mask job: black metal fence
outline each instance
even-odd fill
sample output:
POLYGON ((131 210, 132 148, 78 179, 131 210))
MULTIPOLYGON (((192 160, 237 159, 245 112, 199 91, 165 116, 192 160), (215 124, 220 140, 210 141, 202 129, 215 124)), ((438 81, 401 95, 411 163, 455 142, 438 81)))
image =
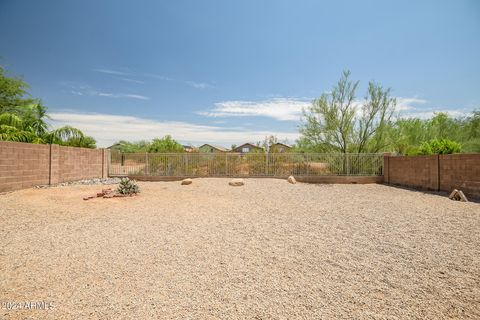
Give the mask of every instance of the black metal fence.
POLYGON ((241 177, 285 177, 290 175, 301 176, 325 176, 329 175, 378 176, 383 174, 383 154, 341 154, 337 153, 327 154, 305 153, 249 153, 245 154, 233 153, 124 153, 112 152, 110 157, 109 170, 109 176, 120 176, 135 175, 177 177, 206 177, 210 176, 219 177, 223 176, 228 177, 236 176, 241 177))

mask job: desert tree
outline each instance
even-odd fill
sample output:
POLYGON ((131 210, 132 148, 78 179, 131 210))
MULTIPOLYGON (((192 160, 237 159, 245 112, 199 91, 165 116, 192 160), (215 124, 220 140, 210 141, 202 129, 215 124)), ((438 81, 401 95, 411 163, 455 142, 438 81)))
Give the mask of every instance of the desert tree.
POLYGON ((388 127, 391 123, 391 119, 395 110, 396 103, 396 99, 390 96, 391 89, 385 89, 380 85, 370 81, 364 103, 360 106, 357 114, 354 118, 354 122, 353 139, 356 153, 363 153, 367 152, 376 153, 385 149, 388 145, 388 138, 387 133, 388 127))
POLYGON ((355 92, 359 82, 349 81, 350 71, 344 71, 341 78, 331 92, 322 94, 319 98, 314 100, 311 106, 303 112, 304 116, 304 122, 300 128, 300 132, 305 140, 312 146, 320 146, 325 151, 334 151, 347 153, 349 145, 352 141, 352 135, 354 127, 355 109, 355 92))
POLYGON ((396 100, 390 96, 390 89, 385 89, 381 86, 373 82, 369 82, 367 93, 364 101, 357 101, 356 92, 359 82, 350 80, 350 71, 344 71, 340 79, 330 92, 322 94, 319 98, 314 100, 310 107, 303 111, 303 121, 300 127, 301 138, 299 139, 298 144, 317 151, 326 152, 355 153, 377 152, 385 148, 388 142, 386 132, 396 105, 396 100))
POLYGON ((269 152, 270 146, 279 142, 278 137, 274 135, 270 135, 268 136, 264 136, 266 137, 262 140, 264 141, 259 141, 255 144, 258 146, 262 148, 267 152, 269 152))
POLYGON ((167 135, 162 138, 154 138, 149 146, 149 150, 147 150, 151 153, 180 153, 184 152, 184 149, 182 145, 175 140, 169 135, 167 135))

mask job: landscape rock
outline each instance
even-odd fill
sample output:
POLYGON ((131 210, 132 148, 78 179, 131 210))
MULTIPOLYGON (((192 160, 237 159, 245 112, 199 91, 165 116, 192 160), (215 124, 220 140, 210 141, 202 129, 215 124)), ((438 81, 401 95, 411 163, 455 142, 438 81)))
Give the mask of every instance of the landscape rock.
POLYGON ((127 194, 115 193, 114 192, 113 197, 132 197, 137 195, 135 194, 127 194))
POLYGON ((244 180, 242 179, 232 179, 229 183, 230 186, 243 186, 244 184, 244 180))
POLYGON ((468 200, 464 194, 461 190, 454 189, 449 196, 449 199, 457 201, 466 202, 468 202, 468 200))
POLYGON ((84 197, 83 199, 85 200, 89 200, 97 197, 106 198, 121 197, 130 196, 118 193, 115 189, 110 188, 106 188, 101 191, 102 192, 97 192, 96 194, 84 197))
POLYGON ((296 184, 296 178, 295 180, 294 176, 289 176, 287 180, 288 182, 292 184, 296 184))
POLYGON ((182 180, 181 185, 189 185, 193 183, 193 180, 189 178, 182 180))
POLYGON ((105 188, 107 189, 102 189, 102 191, 97 193, 97 197, 104 197, 104 198, 108 195, 110 195, 114 193, 115 192, 114 190, 110 188, 105 188))
POLYGON ((93 178, 95 179, 77 180, 79 181, 64 182, 56 184, 48 185, 38 185, 34 187, 36 188, 42 189, 46 188, 63 186, 78 185, 104 185, 117 184, 120 182, 120 178, 93 178))

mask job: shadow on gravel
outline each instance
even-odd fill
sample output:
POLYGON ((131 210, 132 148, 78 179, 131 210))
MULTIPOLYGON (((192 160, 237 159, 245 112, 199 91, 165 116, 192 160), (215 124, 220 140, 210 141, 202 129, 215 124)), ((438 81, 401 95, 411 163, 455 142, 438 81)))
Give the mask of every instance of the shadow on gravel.
MULTIPOLYGON (((441 196, 442 197, 448 198, 449 194, 448 192, 442 191, 436 191, 428 190, 412 187, 403 186, 383 183, 382 185, 384 185, 390 187, 404 190, 415 191, 425 194, 441 196)), ((467 195, 467 198, 469 202, 478 203, 480 203, 480 197, 476 197, 467 195)))

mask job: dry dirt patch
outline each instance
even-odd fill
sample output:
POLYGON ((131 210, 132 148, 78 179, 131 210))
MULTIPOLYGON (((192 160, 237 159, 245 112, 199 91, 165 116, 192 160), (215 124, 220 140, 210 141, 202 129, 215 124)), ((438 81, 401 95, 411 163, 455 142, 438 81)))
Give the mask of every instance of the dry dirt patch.
POLYGON ((0 269, 0 301, 46 300, 55 303, 51 311, 35 310, 11 311, 1 309, 0 318, 13 319, 27 317, 46 319, 97 318, 105 319, 142 318, 302 319, 333 318, 480 318, 480 204, 452 202, 445 197, 378 185, 335 185, 289 184, 285 180, 265 179, 246 179, 243 187, 229 187, 227 179, 194 179, 193 185, 181 186, 179 182, 140 183, 142 193, 139 197, 83 200, 83 196, 96 192, 105 186, 76 186, 26 190, 0 195, 0 269))

